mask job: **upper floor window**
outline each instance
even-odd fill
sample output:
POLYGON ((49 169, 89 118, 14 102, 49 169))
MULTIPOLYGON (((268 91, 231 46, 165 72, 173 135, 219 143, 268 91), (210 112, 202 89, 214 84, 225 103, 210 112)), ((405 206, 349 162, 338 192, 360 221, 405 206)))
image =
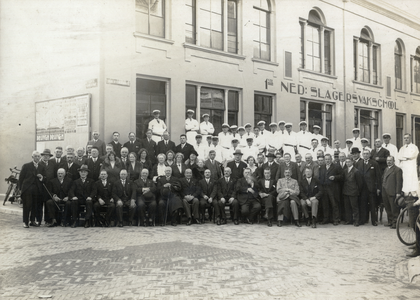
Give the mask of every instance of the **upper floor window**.
POLYGON ((314 9, 309 12, 308 20, 300 19, 301 33, 300 67, 309 70, 330 75, 333 75, 333 42, 334 30, 326 27, 325 21, 321 13, 314 9))
POLYGON ((415 55, 411 57, 411 68, 412 86, 411 91, 415 93, 420 93, 420 46, 418 47, 417 47, 415 55))
POLYGON ((254 53, 254 57, 260 59, 267 60, 271 59, 270 51, 271 44, 270 37, 271 33, 270 24, 270 19, 271 9, 269 1, 265 0, 254 0, 253 13, 253 35, 254 53))
POLYGON ((165 37, 165 0, 136 0, 136 10, 137 14, 136 23, 136 29, 141 33, 159 37, 165 37))
POLYGON ((200 46, 233 53, 237 53, 238 49, 237 0, 209 0, 203 1, 189 0, 185 0, 185 42, 188 43, 200 45, 200 46))
POLYGON ((373 34, 371 32, 368 28, 363 28, 361 31, 360 37, 354 39, 353 52, 354 50, 354 76, 355 80, 367 83, 371 83, 375 85, 379 85, 379 70, 380 46, 374 42, 373 34))
POLYGON ((402 90, 403 82, 403 73, 404 75, 403 68, 403 61, 404 63, 403 54, 403 49, 402 42, 398 40, 397 40, 394 47, 395 70, 395 89, 400 90, 402 90))

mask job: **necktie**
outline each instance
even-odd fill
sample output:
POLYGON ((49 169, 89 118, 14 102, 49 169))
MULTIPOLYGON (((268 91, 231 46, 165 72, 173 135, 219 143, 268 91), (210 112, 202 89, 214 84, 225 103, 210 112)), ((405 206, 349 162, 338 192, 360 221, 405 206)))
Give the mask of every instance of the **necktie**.
POLYGON ((168 144, 168 142, 166 140, 165 143, 166 147, 168 144))
POLYGON ((96 162, 96 158, 92 158, 93 162, 95 163, 96 162))
POLYGON ((48 166, 48 161, 45 161, 46 166, 48 166))
POLYGON ((226 183, 230 182, 229 181, 229 178, 226 178, 226 183))
POLYGON ((160 120, 158 118, 157 121, 158 125, 160 122, 160 120))
POLYGON ((103 186, 105 187, 106 185, 106 181, 102 181, 103 186))
POLYGON ((122 180, 122 185, 125 186, 125 180, 122 180))
POLYGON ((60 158, 56 159, 57 163, 60 163, 60 159, 58 159, 60 158))
POLYGON ((34 165, 37 170, 38 167, 38 163, 35 163, 34 161, 34 165))
POLYGON ((68 164, 68 169, 72 168, 71 167, 71 164, 68 164))

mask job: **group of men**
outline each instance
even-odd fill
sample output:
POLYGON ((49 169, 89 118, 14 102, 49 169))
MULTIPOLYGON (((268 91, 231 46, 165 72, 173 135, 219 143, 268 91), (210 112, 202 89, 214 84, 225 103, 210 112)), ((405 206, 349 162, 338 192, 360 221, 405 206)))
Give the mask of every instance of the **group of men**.
POLYGON ((97 225, 112 226, 123 226, 124 207, 128 214, 128 225, 148 226, 157 223, 164 225, 168 219, 175 227, 182 212, 186 215, 187 225, 205 223, 206 213, 218 225, 227 224, 226 206, 230 207, 230 214, 234 224, 256 222, 262 210, 270 228, 275 220, 280 228, 286 221, 301 227, 301 221, 315 229, 319 219, 321 224, 351 224, 358 226, 370 222, 374 226, 378 225, 377 207, 382 201, 389 219, 385 225, 395 228, 399 210, 395 200, 404 195, 418 196, 417 162, 418 148, 412 143, 410 134, 404 135, 404 146, 399 150, 390 143, 391 135, 386 133, 376 140, 374 149, 368 148, 369 140, 359 138, 359 128, 353 129, 353 139, 346 139, 346 147, 342 149, 339 141, 334 141, 333 148, 329 144, 329 139, 321 135, 319 126, 313 125, 313 132, 309 132, 305 121, 300 122, 300 132, 293 132, 291 122, 269 123, 270 131, 266 130, 264 121, 260 121, 254 128, 248 123, 240 127, 223 124, 221 131, 217 136, 207 114, 202 115, 204 120, 200 125, 193 117, 194 111, 188 110, 185 125, 186 134, 181 134, 179 146, 172 141, 163 120, 159 119, 159 111, 155 110, 144 140, 138 140, 134 132, 129 133, 129 141, 124 144, 119 143, 119 133, 114 131, 111 143, 104 144, 96 130, 87 145, 87 153, 82 147, 76 150, 69 146, 64 156, 62 147, 55 148, 55 158, 47 148, 41 153, 33 151, 33 161, 23 166, 19 181, 19 185, 22 191, 24 227, 40 226, 44 206, 45 220, 50 227, 57 225, 60 206, 64 207, 61 225, 77 226, 80 212, 85 209, 85 227, 90 227, 94 218, 97 225), (157 164, 156 156, 170 152, 182 154, 182 163, 168 165, 163 169, 165 174, 153 179, 151 168, 142 164, 137 178, 132 177, 128 155, 135 152, 137 160, 140 149, 146 149, 150 162, 157 164), (103 161, 111 152, 117 157, 123 165, 116 180, 109 180, 107 171, 102 168, 103 161), (194 169, 198 168, 196 158, 203 161, 201 176, 197 177, 194 169), (254 158, 254 164, 249 163, 249 157, 254 158))

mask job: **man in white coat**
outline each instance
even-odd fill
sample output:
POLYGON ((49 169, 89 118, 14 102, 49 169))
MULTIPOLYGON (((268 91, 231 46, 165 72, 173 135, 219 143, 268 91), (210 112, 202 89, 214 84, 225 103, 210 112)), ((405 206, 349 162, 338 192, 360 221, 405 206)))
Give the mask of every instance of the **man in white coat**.
POLYGON ((402 190, 406 197, 410 193, 417 192, 419 185, 418 177, 417 172, 417 157, 419 153, 418 147, 411 142, 411 134, 404 134, 404 145, 400 149, 398 154, 399 166, 403 172, 403 183, 402 190))
POLYGON ((186 136, 188 141, 195 141, 195 137, 200 128, 199 129, 199 124, 197 120, 193 118, 194 111, 192 109, 188 109, 187 112, 187 118, 185 121, 185 126, 186 136))
POLYGON ((215 130, 213 125, 210 121, 209 123, 209 114, 206 113, 202 115, 202 117, 204 121, 200 123, 200 132, 203 137, 203 140, 206 141, 208 136, 212 136, 215 130))
POLYGON ((392 156, 396 159, 395 163, 398 167, 399 162, 397 158, 398 158, 398 149, 395 145, 390 143, 391 138, 391 134, 387 133, 383 133, 382 138, 383 138, 383 142, 382 147, 389 151, 391 156, 392 156))

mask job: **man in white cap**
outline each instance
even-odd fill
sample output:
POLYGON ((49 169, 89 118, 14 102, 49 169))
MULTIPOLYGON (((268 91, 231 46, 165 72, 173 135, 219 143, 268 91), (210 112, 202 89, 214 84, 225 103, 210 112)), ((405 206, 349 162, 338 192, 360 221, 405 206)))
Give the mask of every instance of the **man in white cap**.
POLYGON ((324 136, 320 134, 321 127, 318 125, 313 125, 313 134, 312 138, 316 138, 318 140, 318 144, 322 143, 321 142, 321 140, 324 136))
POLYGON ((346 142, 346 146, 342 151, 344 154, 345 152, 346 157, 351 154, 351 150, 353 147, 353 140, 351 139, 347 139, 346 142))
POLYGON ((241 126, 239 127, 238 128, 239 137, 238 135, 239 145, 240 148, 244 148, 248 145, 247 144, 245 133, 245 128, 241 126))
POLYGON ((419 185, 417 171, 417 162, 416 162, 419 151, 418 147, 411 142, 411 135, 407 133, 403 137, 404 145, 400 149, 398 153, 399 166, 403 172, 403 183, 402 190, 407 197, 410 192, 413 196, 417 196, 417 190, 419 189, 419 185))
POLYGON ((229 149, 231 145, 231 143, 232 137, 230 132, 229 131, 229 124, 225 123, 223 123, 222 126, 222 132, 218 133, 219 145, 225 149, 229 149))
MULTIPOLYGON (((219 139, 217 136, 213 136, 212 139, 212 143, 209 148, 209 155, 211 150, 214 150, 216 155, 214 159, 219 162, 223 164, 225 160, 224 157, 224 148, 220 145, 219 144, 219 139)), ((212 172, 212 176, 214 175, 212 172)))
POLYGON ((353 147, 355 147, 359 148, 359 150, 363 148, 363 147, 361 143, 361 138, 359 137, 360 133, 360 129, 359 128, 355 128, 352 130, 353 136, 353 138, 351 139, 353 142, 353 147))
POLYGON ((254 137, 253 144, 258 148, 259 152, 259 153, 264 152, 266 144, 265 136, 261 135, 261 132, 259 127, 254 127, 254 137))
POLYGON ((238 126, 236 125, 231 125, 230 127, 232 138, 237 138, 239 137, 239 133, 236 131, 238 130, 238 126))
POLYGON ((213 125, 210 121, 209 123, 209 114, 206 113, 202 115, 202 117, 204 121, 200 123, 200 132, 203 137, 204 142, 205 141, 207 140, 207 136, 212 136, 215 130, 213 125))
POLYGON ((285 125, 286 130, 284 135, 283 136, 283 156, 285 153, 289 153, 291 157, 291 161, 294 162, 295 160, 295 152, 297 148, 297 138, 296 133, 292 131, 292 126, 293 124, 288 122, 285 125))
POLYGON ((267 134, 266 139, 266 145, 267 149, 273 149, 277 150, 279 149, 277 125, 275 122, 271 122, 269 126, 270 126, 270 130, 271 130, 269 134, 267 134))
POLYGON ((382 135, 383 141, 382 147, 389 151, 391 156, 392 156, 396 159, 395 164, 398 165, 398 158, 397 160, 398 154, 398 149, 395 145, 390 143, 391 138, 391 134, 387 133, 385 133, 382 135))
POLYGON ((249 156, 250 158, 250 156, 254 157, 255 163, 259 152, 258 148, 253 144, 254 139, 251 137, 248 138, 246 138, 247 146, 243 148, 242 149, 243 155, 242 159, 246 162, 249 156))
POLYGON ((278 148, 279 150, 283 148, 284 139, 285 133, 286 135, 286 130, 285 126, 286 122, 284 121, 279 121, 278 123, 277 140, 278 148))
POLYGON ((185 128, 187 139, 187 140, 192 141, 194 141, 198 131, 199 131, 199 124, 197 120, 193 118, 194 111, 192 109, 188 109, 187 112, 187 118, 185 121, 185 128))
POLYGON ((366 138, 362 138, 361 141, 362 146, 362 150, 361 150, 363 154, 363 150, 370 150, 368 151, 372 152, 372 150, 369 146, 369 140, 366 138))
POLYGON ((319 150, 320 149, 323 151, 324 155, 329 154, 333 157, 334 157, 334 150, 330 147, 328 143, 329 143, 329 139, 327 137, 323 137, 321 140, 321 146, 319 146, 319 150))
POLYGON ((252 131, 252 125, 250 123, 246 123, 244 126, 245 130, 245 137, 248 138, 254 138, 255 136, 253 132, 252 131))
POLYGON ((239 141, 238 138, 233 138, 231 141, 231 146, 229 149, 225 149, 223 156, 224 158, 225 163, 232 161, 234 158, 234 157, 233 153, 240 149, 239 145, 239 141))
POLYGON ((257 125, 260 130, 260 135, 264 136, 266 134, 270 133, 270 131, 266 130, 265 127, 266 122, 262 120, 258 122, 257 125))
POLYGON ((300 130, 296 135, 297 142, 298 146, 298 151, 302 156, 303 157, 308 153, 311 147, 312 133, 310 133, 307 129, 307 122, 302 120, 299 124, 300 130))
POLYGON ((195 150, 197 151, 198 155, 197 157, 200 159, 205 160, 208 158, 208 154, 209 150, 207 144, 203 142, 202 136, 201 134, 197 134, 195 137, 195 144, 193 144, 195 150))
POLYGON ((160 110, 155 109, 157 110, 153 110, 153 113, 154 119, 150 121, 148 125, 148 129, 152 130, 152 138, 157 144, 162 138, 162 134, 166 131, 167 127, 164 121, 159 118, 160 116, 160 110))

